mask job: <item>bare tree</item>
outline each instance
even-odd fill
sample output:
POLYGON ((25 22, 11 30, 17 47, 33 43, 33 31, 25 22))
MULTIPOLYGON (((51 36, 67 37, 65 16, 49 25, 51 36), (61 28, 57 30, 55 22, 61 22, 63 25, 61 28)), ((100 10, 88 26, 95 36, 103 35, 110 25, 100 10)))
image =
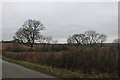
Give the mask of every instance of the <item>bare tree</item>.
POLYGON ((37 41, 40 43, 44 43, 45 41, 45 37, 41 35, 41 38, 37 41))
POLYGON ((99 33, 95 32, 97 31, 91 30, 89 30, 84 33, 87 39, 87 43, 91 45, 96 44, 94 43, 98 43, 99 39, 99 33))
POLYGON ((107 40, 107 36, 104 34, 100 34, 98 38, 99 38, 99 43, 100 41, 102 47, 103 43, 104 42, 107 40))
POLYGON ((77 43, 78 44, 86 44, 86 42, 87 38, 86 38, 85 34, 77 34, 73 35, 73 37, 77 43))
POLYGON ((44 43, 51 44, 49 43, 56 44, 57 44, 58 41, 57 40, 53 40, 51 36, 46 36, 48 37, 42 36, 41 37, 38 41, 40 43, 44 43))
POLYGON ((112 42, 115 43, 120 43, 120 38, 116 39, 112 42))
POLYGON ((79 34, 75 34, 72 36, 74 40, 77 44, 80 44, 81 40, 79 34))
POLYGON ((75 39, 71 36, 69 36, 67 40, 67 43, 70 44, 75 44, 76 43, 75 39))
POLYGON ((50 36, 46 37, 44 37, 45 39, 45 43, 46 43, 50 44, 52 41, 52 37, 50 36))
POLYGON ((86 44, 87 43, 87 39, 84 34, 74 34, 73 36, 69 36, 69 38, 67 40, 68 43, 71 44, 86 44))
POLYGON ((107 37, 105 34, 100 34, 95 31, 91 30, 90 30, 88 31, 87 31, 83 34, 74 34, 73 36, 69 36, 67 40, 68 43, 71 44, 87 44, 92 45, 100 42, 101 44, 106 41, 107 37))
POLYGON ((37 20, 29 20, 31 19, 27 20, 26 23, 25 21, 21 28, 18 29, 14 37, 14 39, 21 43, 28 43, 26 44, 30 45, 31 49, 33 49, 33 44, 34 46, 35 40, 36 40, 40 39, 41 35, 40 31, 45 29, 45 28, 41 22, 37 20))
POLYGON ((58 42, 58 40, 52 40, 52 44, 57 44, 58 42))

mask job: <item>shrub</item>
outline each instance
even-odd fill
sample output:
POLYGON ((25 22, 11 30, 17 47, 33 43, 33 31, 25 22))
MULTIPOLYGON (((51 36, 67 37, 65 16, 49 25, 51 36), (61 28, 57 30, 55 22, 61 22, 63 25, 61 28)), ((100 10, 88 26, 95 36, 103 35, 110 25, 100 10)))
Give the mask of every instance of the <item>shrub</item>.
POLYGON ((50 44, 48 45, 44 45, 36 48, 34 51, 45 51, 43 52, 50 51, 64 51, 68 50, 68 47, 65 45, 54 45, 50 44))
POLYGON ((73 70, 77 70, 85 73, 97 72, 95 73, 112 73, 117 74, 117 59, 118 53, 117 49, 118 50, 117 46, 112 45, 112 46, 99 47, 97 46, 83 46, 71 47, 68 51, 54 52, 21 52, 17 53, 13 52, 3 52, 3 56, 14 59, 19 60, 24 60, 32 63, 41 64, 50 65, 48 66, 63 68, 69 69, 75 71, 73 70))

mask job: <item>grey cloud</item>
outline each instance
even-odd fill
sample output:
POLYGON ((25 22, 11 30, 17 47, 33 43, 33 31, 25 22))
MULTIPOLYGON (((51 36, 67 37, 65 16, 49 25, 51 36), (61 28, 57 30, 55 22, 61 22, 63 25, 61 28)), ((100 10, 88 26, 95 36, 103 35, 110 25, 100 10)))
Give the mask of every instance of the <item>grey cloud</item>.
POLYGON ((113 39, 116 38, 117 34, 118 27, 117 24, 117 13, 117 3, 111 2, 112 3, 106 2, 97 2, 99 3, 93 2, 62 2, 54 3, 56 2, 51 2, 41 3, 43 2, 35 3, 14 3, 10 2, 12 3, 4 3, 3 6, 3 39, 5 40, 12 39, 16 30, 21 27, 22 24, 28 19, 35 19, 39 20, 45 25, 46 29, 47 30, 41 32, 45 35, 52 36, 54 37, 52 38, 59 39, 60 42, 65 42, 66 38, 70 35, 74 34, 75 33, 82 33, 87 30, 95 30, 98 32, 106 34, 110 37, 109 38, 108 42, 112 42, 113 39))

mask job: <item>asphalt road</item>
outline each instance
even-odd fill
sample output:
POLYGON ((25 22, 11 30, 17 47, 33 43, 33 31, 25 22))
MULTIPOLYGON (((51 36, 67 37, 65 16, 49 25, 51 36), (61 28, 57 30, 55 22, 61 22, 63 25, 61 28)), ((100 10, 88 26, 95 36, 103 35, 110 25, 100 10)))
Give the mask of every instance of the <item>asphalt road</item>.
POLYGON ((37 72, 35 71, 24 67, 19 65, 4 61, 2 61, 2 77, 5 78, 56 78, 54 77, 43 73, 37 72))

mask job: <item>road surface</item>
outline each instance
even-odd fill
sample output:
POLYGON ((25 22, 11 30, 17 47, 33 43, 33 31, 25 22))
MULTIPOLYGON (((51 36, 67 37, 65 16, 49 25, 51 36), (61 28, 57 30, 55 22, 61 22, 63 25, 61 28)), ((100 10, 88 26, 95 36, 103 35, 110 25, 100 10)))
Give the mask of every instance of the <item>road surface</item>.
POLYGON ((47 75, 43 73, 37 72, 33 70, 29 69, 19 65, 4 61, 2 61, 2 77, 5 78, 55 78, 55 77, 48 75, 47 75))

